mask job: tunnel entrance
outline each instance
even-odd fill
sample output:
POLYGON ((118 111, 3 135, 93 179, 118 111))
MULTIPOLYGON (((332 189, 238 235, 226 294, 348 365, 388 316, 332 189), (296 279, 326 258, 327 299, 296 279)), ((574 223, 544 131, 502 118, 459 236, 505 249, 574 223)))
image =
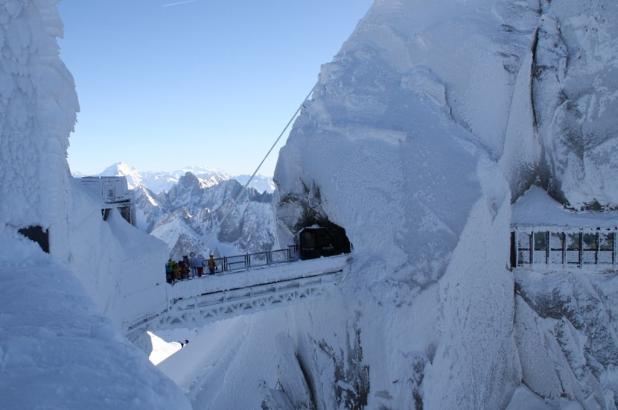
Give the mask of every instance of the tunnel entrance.
POLYGON ((336 255, 350 253, 352 247, 346 233, 345 229, 329 221, 323 221, 319 223, 302 229, 298 234, 299 256, 301 260, 311 259, 336 255))

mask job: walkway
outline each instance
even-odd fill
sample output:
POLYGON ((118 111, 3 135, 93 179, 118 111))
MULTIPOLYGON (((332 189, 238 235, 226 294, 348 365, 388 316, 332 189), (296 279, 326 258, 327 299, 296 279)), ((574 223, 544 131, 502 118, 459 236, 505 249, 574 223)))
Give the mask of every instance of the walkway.
POLYGON ((168 307, 161 312, 125 324, 125 331, 130 339, 146 331, 180 327, 187 328, 199 327, 211 322, 301 302, 310 298, 315 298, 328 295, 336 286, 349 267, 350 255, 343 255, 333 257, 266 266, 236 273, 224 273, 193 280, 182 281, 167 287, 168 307))

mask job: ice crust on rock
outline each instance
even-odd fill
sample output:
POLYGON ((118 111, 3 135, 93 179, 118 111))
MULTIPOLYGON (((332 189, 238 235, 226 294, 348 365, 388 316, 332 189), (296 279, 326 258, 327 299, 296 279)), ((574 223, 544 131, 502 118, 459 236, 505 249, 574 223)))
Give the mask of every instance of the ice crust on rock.
POLYGON ((66 160, 69 135, 73 127, 78 106, 73 79, 59 58, 57 39, 63 33, 55 0, 10 0, 0 2, 0 313, 0 407, 8 409, 43 408, 84 409, 104 409, 115 408, 138 409, 168 408, 189 409, 190 405, 182 392, 148 362, 145 354, 128 342, 120 332, 124 319, 132 320, 166 304, 164 289, 155 285, 165 277, 163 265, 166 255, 164 244, 126 224, 119 216, 112 214, 108 223, 103 221, 100 207, 71 178, 66 160), (17 233, 18 228, 36 224, 49 231, 51 255, 45 255, 38 246, 17 233))
MULTIPOLYGON (((475 0, 464 2, 437 1, 431 2, 386 0, 375 3, 333 61, 322 68, 316 91, 301 113, 280 156, 275 176, 279 189, 278 215, 282 237, 291 237, 302 226, 326 219, 344 227, 355 249, 353 271, 342 287, 342 304, 324 302, 322 313, 344 308, 330 328, 300 307, 289 309, 295 321, 296 356, 309 358, 317 408, 349 408, 350 402, 338 401, 336 385, 361 386, 362 370, 350 377, 329 367, 324 350, 346 350, 340 333, 359 322, 362 365, 368 367, 370 391, 352 405, 372 408, 404 406, 422 408, 500 408, 523 402, 539 405, 521 385, 522 378, 531 378, 530 361, 520 358, 522 344, 529 336, 525 324, 539 312, 523 316, 521 303, 514 298, 515 280, 507 270, 511 204, 536 181, 565 204, 578 207, 594 200, 607 207, 613 207, 616 168, 610 154, 616 137, 603 130, 613 114, 615 39, 614 2, 592 2, 475 0), (427 329, 402 317, 418 317, 422 311, 435 318, 436 326, 427 329), (319 341, 312 345, 302 341, 308 338, 319 341), (424 306, 413 303, 423 297, 424 306)), ((556 406, 592 405, 588 387, 599 377, 576 383, 566 362, 559 362, 565 397, 555 396, 555 386, 539 387, 556 406)), ((539 332, 558 346, 557 335, 539 332)), ((345 352, 341 360, 348 365, 354 354, 345 352)), ((555 361, 566 355, 553 348, 555 361)))
POLYGON ((37 225, 51 229, 51 246, 55 253, 66 255, 67 235, 66 216, 69 175, 66 159, 68 136, 74 126, 78 105, 73 79, 60 59, 56 38, 62 35, 63 28, 56 9, 56 1, 7 1, 0 3, 0 47, 2 51, 0 70, 0 149, 0 224, 18 227, 37 225))
POLYGON ((533 70, 533 95, 538 131, 544 150, 543 162, 544 182, 555 197, 561 197, 576 209, 595 203, 602 206, 615 208, 618 204, 618 184, 615 177, 617 170, 618 138, 615 119, 618 112, 618 26, 615 19, 618 14, 618 4, 612 0, 602 1, 583 0, 578 2, 566 1, 544 3, 535 41, 535 60, 533 70))
POLYGON ((0 322, 0 395, 3 409, 12 410, 35 408, 90 409, 120 408, 125 409, 191 409, 183 394, 168 378, 156 371, 141 352, 124 338, 110 319, 100 314, 72 272, 42 252, 37 245, 19 237, 15 233, 0 229, 0 308, 2 315, 0 322))
MULTIPOLYGON (((333 61, 323 67, 315 93, 297 120, 277 165, 277 210, 281 243, 286 243, 302 226, 326 219, 344 227, 355 248, 350 272, 332 297, 222 322, 198 332, 190 344, 159 367, 187 392, 194 408, 426 408, 615 408, 618 391, 615 274, 565 273, 507 272, 511 204, 534 182, 571 207, 617 206, 614 121, 616 112, 616 5, 613 0, 551 1, 470 0, 465 2, 402 0, 377 0, 333 61)), ((8 408, 40 403, 77 408, 189 408, 184 395, 118 334, 117 326, 165 308, 165 287, 157 286, 166 254, 162 244, 127 225, 115 212, 103 223, 98 207, 69 180, 65 151, 77 108, 72 80, 59 59, 55 37, 62 33, 54 0, 8 1, 0 5, 0 108, 1 122, 0 215, 0 312, 0 396, 11 399, 8 408), (16 227, 37 223, 52 230, 53 260, 15 233, 16 227)), ((199 179, 188 176, 167 196, 195 215, 205 206, 199 179)), ((162 201, 145 190, 141 202, 156 210, 162 201)), ((179 223, 164 234, 191 231, 179 223)), ((237 234, 230 226, 223 236, 237 234)))

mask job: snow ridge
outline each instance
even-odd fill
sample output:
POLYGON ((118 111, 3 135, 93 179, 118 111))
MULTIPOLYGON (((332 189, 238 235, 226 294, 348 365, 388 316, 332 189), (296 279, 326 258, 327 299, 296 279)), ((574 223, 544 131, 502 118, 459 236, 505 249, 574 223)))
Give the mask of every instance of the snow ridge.
POLYGON ((272 249, 275 244, 275 220, 272 205, 272 195, 265 193, 260 194, 251 187, 239 197, 242 187, 235 179, 224 180, 214 185, 187 171, 169 191, 158 195, 141 186, 133 191, 137 225, 142 229, 167 243, 172 257, 179 258, 192 252, 200 253, 206 255, 211 252, 227 255, 255 252, 272 249), (219 222, 222 217, 227 214, 235 201, 235 208, 221 226, 219 222))

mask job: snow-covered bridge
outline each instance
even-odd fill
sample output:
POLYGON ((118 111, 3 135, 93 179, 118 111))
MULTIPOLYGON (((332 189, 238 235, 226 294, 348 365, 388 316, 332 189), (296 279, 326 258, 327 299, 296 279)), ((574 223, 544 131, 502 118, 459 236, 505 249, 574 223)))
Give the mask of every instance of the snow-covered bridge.
POLYGON ((130 322, 125 322, 125 332, 131 339, 148 330, 157 330, 182 327, 183 328, 199 327, 214 321, 297 303, 309 299, 327 295, 337 284, 349 268, 351 258, 349 254, 331 257, 255 268, 247 271, 208 276, 195 280, 180 281, 173 286, 167 286, 167 307, 162 311, 138 318, 130 322))

